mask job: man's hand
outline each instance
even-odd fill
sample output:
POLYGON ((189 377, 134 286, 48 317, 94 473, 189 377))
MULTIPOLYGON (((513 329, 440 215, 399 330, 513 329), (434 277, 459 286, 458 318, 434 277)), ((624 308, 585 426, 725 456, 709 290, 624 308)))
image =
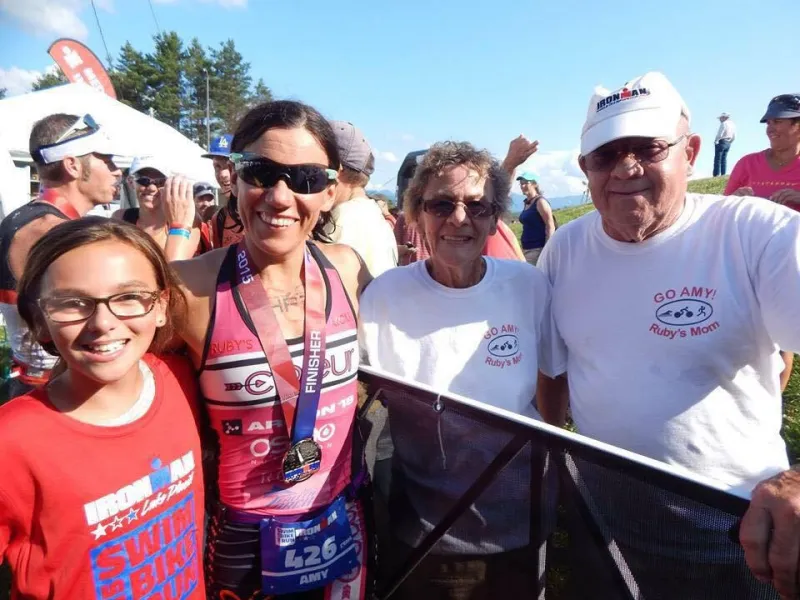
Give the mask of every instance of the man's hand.
POLYGON ((800 191, 787 188, 774 193, 770 198, 773 202, 784 205, 795 204, 800 204, 800 191))
POLYGON ((537 141, 531 141, 522 134, 510 142, 508 152, 502 164, 506 170, 510 170, 511 173, 537 151, 539 142, 537 141))
POLYGON ((740 541, 744 549, 746 562, 756 578, 763 582, 771 582, 784 599, 797 598, 800 593, 798 582, 798 561, 800 557, 800 472, 794 467, 760 483, 753 490, 750 506, 742 520, 740 528, 740 541))
POLYGON ((167 179, 161 194, 163 208, 167 224, 170 226, 178 223, 189 229, 193 229, 195 218, 195 205, 193 195, 193 185, 189 180, 182 176, 175 176, 167 179))
POLYGON ((740 187, 730 195, 737 196, 755 196, 754 190, 750 187, 740 187))

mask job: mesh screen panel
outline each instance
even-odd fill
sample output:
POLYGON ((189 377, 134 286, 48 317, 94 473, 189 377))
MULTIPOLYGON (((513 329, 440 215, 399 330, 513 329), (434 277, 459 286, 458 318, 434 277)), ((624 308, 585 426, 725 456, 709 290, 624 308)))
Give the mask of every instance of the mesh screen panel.
POLYGON ((449 397, 397 381, 367 368, 359 376, 377 400, 366 408, 366 422, 381 422, 369 435, 380 450, 371 457, 378 498, 383 570, 380 597, 404 597, 402 579, 420 557, 419 546, 431 548, 416 568, 423 573, 439 556, 453 553, 478 557, 509 550, 507 566, 510 590, 514 589, 515 570, 529 579, 528 597, 555 599, 681 599, 726 600, 779 598, 773 588, 754 579, 745 565, 743 552, 736 540, 735 527, 746 510, 747 501, 680 475, 603 449, 577 435, 551 431, 542 426, 521 422, 449 397), (470 492, 475 496, 456 516, 451 510, 470 492), (430 540, 443 520, 453 521, 438 540, 430 540), (516 551, 524 551, 524 562, 517 564, 516 551), (480 489, 474 487, 491 476, 495 478, 480 489))

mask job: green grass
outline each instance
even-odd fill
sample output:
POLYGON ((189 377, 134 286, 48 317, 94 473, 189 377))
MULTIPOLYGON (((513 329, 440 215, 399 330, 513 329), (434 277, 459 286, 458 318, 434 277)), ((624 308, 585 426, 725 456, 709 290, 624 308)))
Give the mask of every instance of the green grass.
MULTIPOLYGON (((800 459, 800 359, 796 359, 794 365, 791 378, 783 395, 784 405, 784 413, 782 434, 787 444, 790 460, 793 463, 800 459)), ((723 192, 727 177, 717 177, 690 181, 688 187, 689 191, 696 193, 719 194, 723 192)), ((593 205, 589 203, 555 210, 554 213, 559 224, 562 225, 595 209, 593 205)), ((518 237, 521 236, 521 226, 519 222, 514 222, 509 226, 514 230, 518 237)))

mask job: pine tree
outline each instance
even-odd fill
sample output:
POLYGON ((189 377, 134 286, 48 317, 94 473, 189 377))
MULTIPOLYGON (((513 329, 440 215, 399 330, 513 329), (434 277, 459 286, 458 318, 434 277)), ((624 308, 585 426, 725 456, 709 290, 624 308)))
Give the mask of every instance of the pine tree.
POLYGON ((247 112, 250 95, 250 85, 252 80, 249 74, 250 63, 244 61, 242 55, 237 51, 233 40, 230 39, 220 45, 220 49, 210 49, 214 76, 211 82, 211 98, 215 116, 219 121, 217 125, 224 132, 233 132, 242 116, 247 112))
POLYGON ((59 69, 55 71, 47 72, 40 76, 32 85, 32 91, 38 91, 61 85, 68 83, 67 79, 59 69))
POLYGON ((158 119, 180 131, 184 130, 183 115, 183 97, 185 92, 184 77, 184 56, 183 43, 176 32, 166 32, 155 36, 155 52, 147 55, 146 59, 153 71, 148 81, 148 87, 152 96, 152 106, 158 119))

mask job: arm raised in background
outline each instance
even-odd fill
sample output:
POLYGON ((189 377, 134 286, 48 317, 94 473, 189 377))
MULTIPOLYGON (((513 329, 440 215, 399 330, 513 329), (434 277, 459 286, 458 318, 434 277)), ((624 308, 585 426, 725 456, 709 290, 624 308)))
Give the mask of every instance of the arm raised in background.
POLYGON ((195 232, 195 205, 193 195, 193 186, 189 180, 180 176, 168 178, 162 191, 162 203, 166 221, 170 232, 166 239, 165 254, 169 261, 177 261, 191 258, 196 251, 199 241, 199 230, 195 232), (185 231, 189 234, 178 234, 178 231, 185 231))
POLYGON ((510 142, 508 152, 501 166, 509 175, 513 180, 516 169, 538 150, 538 141, 531 141, 523 135, 520 135, 510 142))

